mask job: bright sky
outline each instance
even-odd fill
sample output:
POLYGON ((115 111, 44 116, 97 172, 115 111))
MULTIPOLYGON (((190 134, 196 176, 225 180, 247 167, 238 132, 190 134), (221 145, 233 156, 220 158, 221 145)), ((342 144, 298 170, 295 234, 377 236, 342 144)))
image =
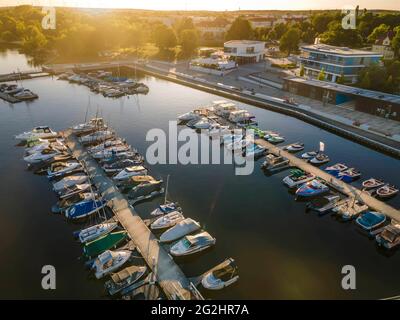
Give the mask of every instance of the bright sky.
POLYGON ((300 1, 290 0, 0 0, 0 6, 9 6, 25 4, 52 6, 94 7, 99 8, 128 8, 143 9, 166 10, 232 10, 258 9, 273 10, 281 9, 286 10, 317 9, 335 9, 358 5, 362 8, 373 9, 383 9, 400 10, 400 0, 386 0, 382 1, 376 0, 304 0, 300 1))

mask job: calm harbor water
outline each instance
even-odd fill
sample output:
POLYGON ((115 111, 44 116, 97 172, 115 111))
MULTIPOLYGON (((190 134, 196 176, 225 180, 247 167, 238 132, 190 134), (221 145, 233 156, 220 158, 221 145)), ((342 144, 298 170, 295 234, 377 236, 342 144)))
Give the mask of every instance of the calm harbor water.
MULTIPOLYGON (((329 216, 319 217, 312 213, 305 213, 305 202, 297 202, 281 182, 287 171, 267 178, 259 168, 263 160, 259 160, 251 176, 235 176, 233 165, 151 165, 152 173, 159 178, 170 175, 169 194, 171 199, 179 201, 186 216, 199 221, 209 233, 217 238, 217 244, 213 249, 195 257, 180 261, 181 267, 188 276, 196 276, 229 257, 233 257, 239 266, 240 280, 233 286, 219 292, 203 292, 206 298, 221 299, 328 299, 381 298, 400 294, 400 252, 389 255, 377 248, 374 242, 359 232, 354 223, 341 223, 329 216), (357 290, 346 291, 341 288, 341 267, 349 264, 355 266, 357 273, 357 290)), ((23 81, 23 85, 37 93, 40 98, 33 102, 12 105, 0 100, 0 175, 2 179, 0 197, 1 204, 0 249, 3 258, 0 266, 1 298, 105 298, 103 282, 90 277, 81 260, 81 246, 72 239, 72 234, 79 226, 67 223, 63 217, 52 214, 49 209, 57 200, 46 177, 34 175, 26 170, 26 164, 21 160, 23 149, 15 146, 14 135, 38 125, 45 124, 59 130, 83 121, 90 98, 90 112, 93 116, 98 108, 103 117, 124 137, 143 154, 151 143, 145 141, 146 132, 153 128, 168 129, 168 120, 175 120, 176 116, 220 97, 151 77, 141 78, 150 88, 149 95, 129 98, 111 99, 90 92, 88 88, 49 77, 23 81), (57 271, 57 288, 53 291, 41 290, 41 267, 49 264, 55 266, 57 271)), ((364 178, 376 177, 400 186, 399 161, 303 122, 287 116, 238 103, 256 116, 260 127, 281 132, 288 141, 303 141, 309 150, 318 148, 319 141, 324 141, 332 163, 343 162, 361 169, 364 178)), ((8 51, 0 55, 0 73, 12 72, 18 68, 23 70, 27 64, 26 59, 15 51, 8 51)), ((137 206, 138 211, 144 218, 164 199, 160 198, 137 206)), ((388 202, 395 207, 400 207, 400 196, 388 202)))

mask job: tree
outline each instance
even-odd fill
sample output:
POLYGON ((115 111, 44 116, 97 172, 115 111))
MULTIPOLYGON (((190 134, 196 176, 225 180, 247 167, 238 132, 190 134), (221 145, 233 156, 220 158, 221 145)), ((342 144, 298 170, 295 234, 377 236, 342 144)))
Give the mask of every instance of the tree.
POLYGON ((181 33, 181 42, 182 50, 185 55, 191 55, 197 48, 199 44, 199 39, 197 31, 194 29, 186 29, 188 30, 183 30, 181 33))
POLYGON ((154 29, 153 38, 156 46, 161 50, 166 50, 170 48, 175 47, 177 44, 177 39, 175 34, 173 30, 165 25, 164 24, 160 24, 154 29))
POLYGON ((288 29, 286 25, 287 24, 281 23, 277 24, 276 24, 273 29, 275 33, 276 37, 276 40, 280 39, 287 31, 288 29))
POLYGON ((396 33, 392 41, 391 45, 395 53, 396 57, 400 57, 400 26, 399 28, 395 28, 396 32, 396 33))
POLYGON ((324 68, 322 68, 318 75, 318 80, 323 81, 325 80, 326 76, 326 74, 324 68))
POLYGON ((289 56, 291 52, 299 50, 298 49, 298 47, 300 39, 300 30, 296 28, 290 28, 280 39, 280 43, 279 47, 280 51, 284 51, 287 52, 288 56, 289 56))
POLYGON ((305 73, 304 65, 302 64, 301 63, 300 72, 300 77, 304 77, 305 73))
POLYGON ((318 34, 320 34, 326 31, 329 23, 334 20, 334 16, 332 14, 328 13, 320 13, 313 16, 311 22, 314 29, 318 34))
POLYGON ((249 21, 241 17, 237 17, 234 21, 229 29, 226 34, 226 40, 248 40, 253 38, 253 30, 249 21))
POLYGON ((362 46, 363 40, 357 29, 343 29, 341 23, 337 21, 332 21, 329 25, 328 30, 320 35, 321 42, 332 45, 339 46, 357 47, 362 46))
POLYGON ((186 17, 184 18, 179 19, 174 23, 173 28, 178 38, 181 38, 181 34, 184 30, 195 29, 195 27, 191 18, 186 17))
POLYGON ((390 28, 391 27, 385 24, 381 24, 373 30, 371 34, 367 37, 369 43, 373 43, 378 39, 383 36, 387 34, 390 28))
POLYGON ((344 84, 345 82, 345 78, 343 73, 341 73, 341 74, 336 80, 337 83, 340 84, 344 84))

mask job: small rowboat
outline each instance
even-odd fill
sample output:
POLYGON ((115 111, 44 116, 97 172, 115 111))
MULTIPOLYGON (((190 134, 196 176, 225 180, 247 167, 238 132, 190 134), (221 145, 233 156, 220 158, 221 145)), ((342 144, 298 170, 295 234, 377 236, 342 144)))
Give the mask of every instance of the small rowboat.
POLYGON ((399 189, 398 189, 393 186, 389 185, 387 185, 380 187, 376 192, 378 197, 383 198, 387 198, 392 197, 398 193, 399 191, 399 189))
POLYGON ((382 187, 384 184, 383 180, 375 179, 376 178, 371 178, 362 182, 362 187, 367 190, 377 188, 382 187))

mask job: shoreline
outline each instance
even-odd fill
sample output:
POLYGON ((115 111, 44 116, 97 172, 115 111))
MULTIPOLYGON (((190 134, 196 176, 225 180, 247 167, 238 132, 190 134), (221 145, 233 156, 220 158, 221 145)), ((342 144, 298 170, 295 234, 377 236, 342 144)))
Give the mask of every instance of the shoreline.
POLYGON ((396 148, 395 145, 400 145, 394 141, 390 141, 386 138, 369 133, 362 129, 355 128, 331 119, 313 113, 306 110, 294 109, 294 107, 284 103, 269 101, 268 102, 260 98, 254 97, 238 92, 206 83, 197 83, 188 79, 182 79, 164 74, 138 66, 136 66, 137 69, 147 74, 193 88, 241 102, 265 109, 285 114, 314 125, 343 137, 351 140, 396 158, 400 160, 400 148, 396 148))
POLYGON ((57 74, 69 71, 87 71, 100 69, 123 68, 139 71, 152 76, 223 97, 255 106, 264 109, 269 110, 290 116, 319 127, 340 136, 400 160, 400 143, 396 141, 374 133, 330 119, 307 110, 301 109, 289 104, 283 102, 263 99, 249 93, 248 94, 231 89, 194 79, 188 75, 181 75, 172 73, 153 66, 141 65, 135 62, 127 61, 113 61, 115 62, 103 63, 53 65, 43 66, 43 71, 53 74, 57 74))

